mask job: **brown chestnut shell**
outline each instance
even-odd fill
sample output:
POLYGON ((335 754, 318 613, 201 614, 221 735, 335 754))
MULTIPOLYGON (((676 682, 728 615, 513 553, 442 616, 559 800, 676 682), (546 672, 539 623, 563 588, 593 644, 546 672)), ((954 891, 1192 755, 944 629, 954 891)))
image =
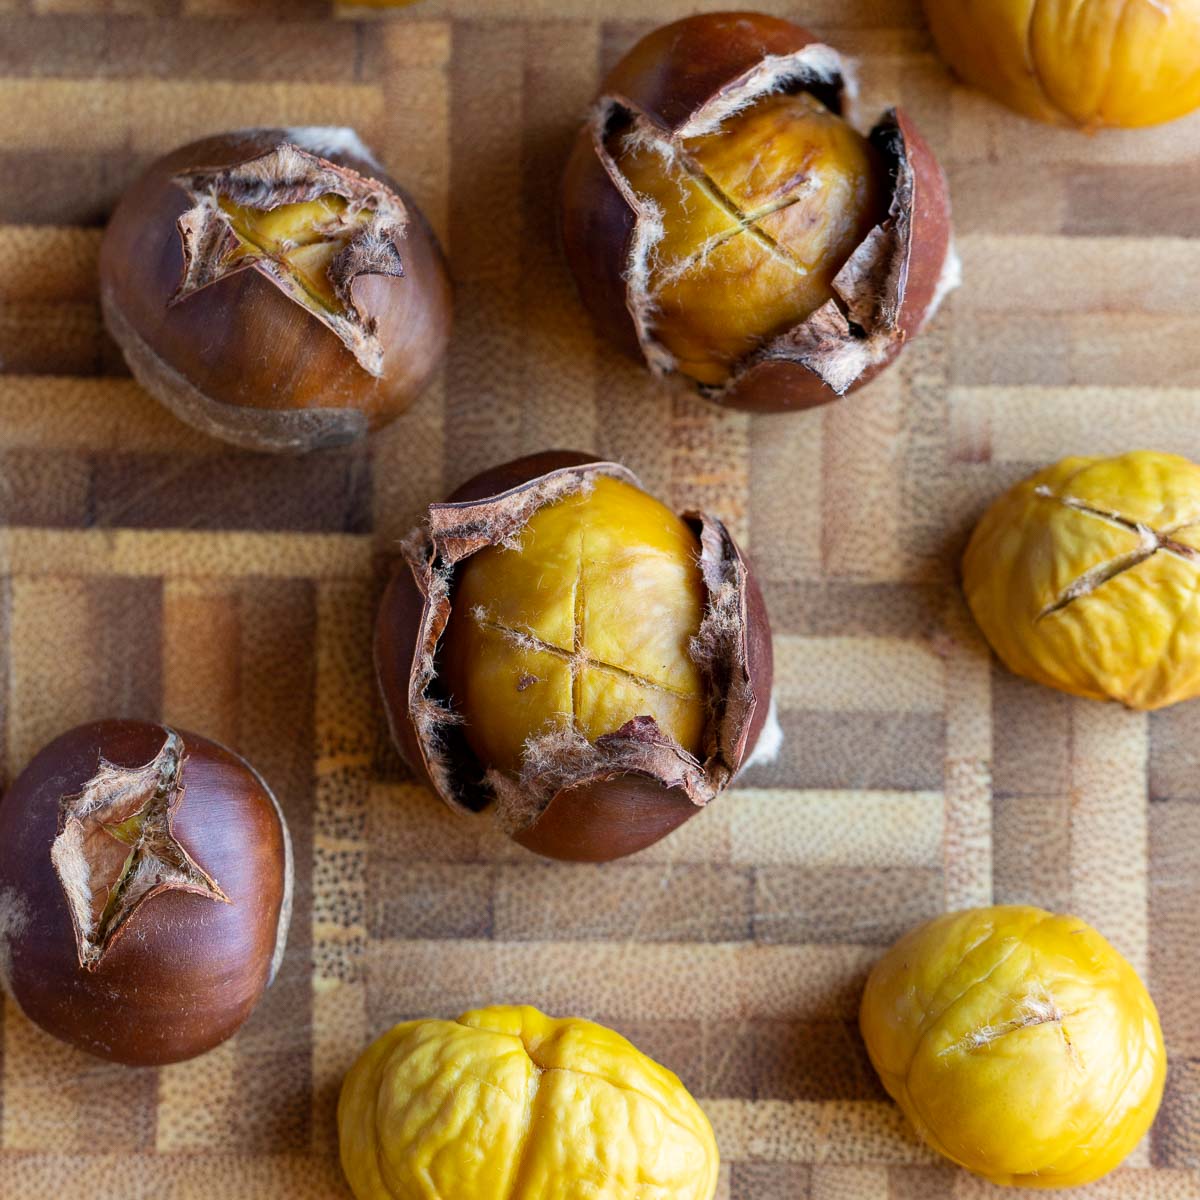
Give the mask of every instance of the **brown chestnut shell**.
MULTIPOLYGON (((717 129, 726 117, 774 90, 806 90, 842 116, 854 91, 851 63, 808 31, 780 18, 746 12, 698 14, 655 30, 634 46, 607 77, 587 123, 579 132, 565 172, 560 199, 561 240, 581 297, 601 333, 658 375, 671 375, 675 361, 653 334, 653 306, 644 275, 654 227, 606 146, 613 123, 637 120, 669 144, 717 129)), ((831 402, 873 379, 923 326, 958 280, 960 266, 953 245, 947 184, 935 157, 907 114, 895 109, 885 112, 869 135, 890 171, 891 193, 887 216, 853 252, 834 281, 834 297, 805 320, 746 357, 722 386, 695 385, 701 394, 727 407, 764 412, 799 410, 831 402)))
POLYGON ((238 755, 200 736, 141 721, 107 720, 74 728, 40 750, 0 801, 0 980, 24 1014, 49 1033, 93 1055, 128 1065, 162 1065, 193 1057, 223 1042, 243 1024, 274 976, 282 959, 291 912, 293 871, 290 837, 277 801, 259 775, 238 755), (182 790, 170 821, 171 836, 214 886, 217 895, 160 883, 143 896, 117 930, 98 960, 85 967, 78 925, 52 850, 63 835, 65 801, 78 795, 106 766, 131 773, 156 761, 172 737, 180 748, 176 779, 182 790))
POLYGON ((106 230, 100 253, 100 294, 105 321, 138 382, 177 416, 205 432, 245 448, 293 454, 348 443, 396 418, 423 390, 443 357, 451 322, 451 287, 443 253, 426 219, 401 187, 384 172, 352 130, 312 128, 246 130, 207 138, 182 147, 156 160, 120 199, 106 230), (346 298, 377 348, 370 365, 328 322, 291 298, 263 270, 238 268, 182 290, 193 254, 185 248, 189 217, 213 177, 241 168, 256 208, 309 198, 340 175, 350 190, 371 190, 397 213, 394 236, 378 239, 395 264, 348 263, 342 267, 346 298), (196 179, 194 192, 184 185, 190 176, 196 179))
POLYGON ((375 654, 377 677, 394 741, 409 768, 451 808, 468 813, 495 805, 498 818, 518 843, 547 857, 579 861, 606 861, 639 851, 664 837, 720 794, 753 752, 770 714, 773 661, 770 627, 762 595, 745 559, 720 521, 700 512, 682 514, 700 536, 702 573, 707 592, 705 615, 697 641, 703 650, 709 683, 710 720, 703 763, 686 752, 648 717, 638 717, 592 744, 569 738, 547 751, 515 781, 478 763, 462 736, 457 716, 438 692, 437 648, 452 609, 455 566, 475 552, 514 534, 542 506, 580 489, 600 473, 642 486, 625 467, 576 452, 554 451, 530 456, 486 471, 463 485, 444 503, 431 505, 427 524, 410 534, 383 595, 376 627, 375 654))

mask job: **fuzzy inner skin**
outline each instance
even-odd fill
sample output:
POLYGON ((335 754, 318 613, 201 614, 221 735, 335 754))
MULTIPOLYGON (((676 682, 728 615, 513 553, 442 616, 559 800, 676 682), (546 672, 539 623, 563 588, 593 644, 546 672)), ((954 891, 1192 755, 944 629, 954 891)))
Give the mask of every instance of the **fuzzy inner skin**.
POLYGON ((223 196, 217 201, 228 219, 239 244, 229 257, 230 263, 248 257, 268 256, 290 275, 296 285, 296 295, 308 307, 341 315, 347 315, 347 306, 339 295, 330 274, 330 265, 374 215, 366 209, 350 209, 345 198, 335 194, 328 194, 314 200, 282 205, 268 210, 241 205, 223 196))
POLYGON ((174 835, 171 818, 183 801, 183 741, 177 733, 168 730, 162 749, 151 762, 136 768, 122 768, 101 759, 96 772, 79 793, 63 798, 59 833, 51 847, 50 856, 71 910, 80 965, 89 971, 97 968, 133 913, 153 896, 165 890, 181 890, 229 903, 219 884, 198 865, 174 835))
POLYGON ((628 482, 601 476, 587 489, 540 509, 525 526, 516 545, 489 547, 470 557, 461 567, 452 614, 442 644, 442 676, 465 723, 467 742, 483 766, 516 775, 521 771, 527 742, 558 730, 571 730, 592 742, 638 716, 649 716, 687 752, 702 758, 707 709, 705 679, 689 650, 703 620, 706 591, 698 563, 701 548, 691 528, 664 506, 628 482))
POLYGON ((726 120, 716 132, 674 141, 642 120, 615 136, 612 151, 619 170, 662 228, 650 255, 648 278, 655 337, 671 352, 680 371, 706 386, 726 383, 737 364, 767 342, 802 322, 833 296, 833 280, 852 252, 886 215, 886 171, 871 143, 807 92, 768 95, 726 120))

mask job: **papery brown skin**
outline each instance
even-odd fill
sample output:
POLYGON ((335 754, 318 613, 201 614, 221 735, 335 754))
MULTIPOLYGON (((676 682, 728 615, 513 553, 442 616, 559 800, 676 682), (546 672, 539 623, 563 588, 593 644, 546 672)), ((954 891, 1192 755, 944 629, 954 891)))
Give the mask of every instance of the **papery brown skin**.
MULTIPOLYGON (((632 771, 616 771, 560 788, 535 820, 511 833, 515 841, 541 855, 562 860, 600 862, 629 855, 656 843, 701 810, 681 787, 668 785, 663 778, 632 771)), ((376 626, 375 659, 377 678, 395 744, 410 771, 452 808, 487 807, 488 798, 476 796, 471 804, 447 795, 437 780, 411 710, 409 689, 426 602, 407 562, 397 562, 382 599, 376 626)), ((773 654, 770 629, 762 593, 747 565, 746 588, 746 672, 753 699, 752 712, 741 731, 733 773, 750 757, 768 716, 773 679, 773 654)), ((448 504, 476 501, 524 487, 552 472, 597 462, 594 456, 572 451, 551 451, 529 456, 489 469, 466 482, 448 498, 448 504)), ((598 741, 641 735, 638 719, 598 741)), ((455 753, 470 755, 463 744, 455 753)))
POLYGON ((291 909, 291 848, 281 813, 263 780, 237 755, 206 739, 182 731, 184 796, 172 822, 175 838, 220 887, 230 903, 174 889, 150 895, 133 911, 93 970, 81 967, 70 909, 49 853, 59 825, 61 799, 79 792, 96 773, 101 758, 119 767, 141 767, 156 757, 169 731, 163 726, 139 721, 108 720, 75 728, 47 745, 18 777, 0 802, 0 978, 24 1014, 52 1035, 98 1057, 130 1065, 161 1065, 195 1057, 227 1039, 245 1022, 271 980, 281 958, 291 909))
POLYGON ((139 382, 180 418, 210 434, 246 448, 291 453, 344 444, 382 426, 403 412, 425 387, 444 354, 451 322, 451 287, 442 251, 424 216, 403 190, 373 163, 348 149, 303 140, 309 130, 261 129, 221 135, 184 146, 155 161, 121 198, 107 229, 100 253, 100 287, 105 320, 139 382), (256 269, 240 270, 172 303, 183 274, 184 258, 177 220, 193 203, 174 177, 194 169, 231 166, 266 153, 281 143, 291 143, 385 186, 402 202, 408 218, 404 236, 396 241, 404 276, 361 275, 353 282, 353 299, 377 319, 384 356, 381 376, 370 374, 335 333, 256 269))
MULTIPOLYGON (((913 226, 910 244, 880 276, 893 278, 881 308, 873 359, 847 386, 836 389, 806 364, 786 357, 790 344, 823 310, 747 355, 725 386, 697 389, 723 406, 762 412, 793 411, 829 403, 869 382, 899 354, 936 308, 943 274, 950 281, 954 272, 948 192, 940 166, 908 116, 899 110, 885 114, 870 136, 895 171, 897 153, 906 154, 912 169, 912 204, 893 187, 893 213, 882 228, 895 228, 898 203, 913 226)), ((697 15, 660 28, 635 45, 606 78, 599 101, 648 119, 668 138, 674 137, 702 109, 717 102, 766 59, 822 49, 816 36, 795 24, 762 14, 740 12, 697 15)), ((598 330, 625 353, 664 375, 672 371, 651 358, 639 334, 628 276, 638 219, 603 161, 593 121, 581 128, 565 171, 560 200, 561 236, 578 291, 598 330)), ((843 114, 844 78, 795 83, 794 90, 808 90, 834 113, 843 114)))

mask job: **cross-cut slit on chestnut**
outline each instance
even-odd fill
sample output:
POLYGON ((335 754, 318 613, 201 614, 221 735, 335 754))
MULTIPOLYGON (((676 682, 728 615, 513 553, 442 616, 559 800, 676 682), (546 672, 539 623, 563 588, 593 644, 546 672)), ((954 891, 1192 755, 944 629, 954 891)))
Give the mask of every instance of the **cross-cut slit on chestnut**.
POLYGON ((647 210, 646 220, 661 223, 661 237, 650 242, 645 271, 649 330, 674 356, 676 369, 705 385, 725 385, 742 359, 837 297, 832 280, 867 232, 885 218, 883 163, 871 144, 804 90, 763 96, 714 132, 690 138, 671 136, 641 115, 605 140, 615 164, 647 210))
POLYGON ((1140 544, 1135 549, 1098 564, 1082 574, 1065 587, 1058 596, 1043 609, 1036 619, 1040 620, 1060 612, 1079 599, 1093 593, 1102 586, 1161 552, 1195 563, 1200 563, 1200 551, 1174 539, 1174 535, 1196 524, 1189 520, 1164 530, 1158 530, 1113 511, 1098 508, 1067 496, 1056 495, 1043 486, 1034 491, 1040 497, 1128 530, 1139 536, 1140 544))
POLYGON ((428 527, 413 532, 380 607, 375 662, 393 734, 409 765, 455 810, 494 808, 499 824, 523 845, 553 857, 603 861, 636 851, 656 841, 719 795, 752 752, 770 712, 771 638, 761 596, 737 547, 718 520, 695 512, 677 515, 646 494, 625 467, 556 451, 497 468, 469 484, 451 501, 431 507, 428 527))
POLYGON ((445 350, 451 315, 451 287, 441 250, 422 214, 351 129, 304 128, 247 130, 219 135, 179 148, 153 162, 121 199, 100 246, 100 295, 105 321, 139 383, 184 420, 209 433, 250 449, 294 453, 344 444, 396 418, 426 385, 445 350))
POLYGON ((103 761, 80 793, 63 798, 60 832, 51 847, 51 858, 71 908, 81 966, 95 970, 128 919, 144 901, 160 889, 178 889, 230 903, 218 884, 191 857, 172 832, 172 814, 183 799, 183 742, 177 733, 168 730, 162 749, 152 761, 139 768, 122 768, 103 761))
POLYGON ((372 275, 401 277, 405 274, 397 245, 410 219, 399 196, 381 184, 287 142, 258 159, 219 170, 189 170, 176 177, 175 183, 189 195, 193 206, 178 219, 185 255, 185 271, 171 303, 176 304, 231 274, 246 268, 258 269, 290 299, 308 310, 351 350, 362 369, 375 376, 382 374, 384 351, 374 319, 355 305, 352 292, 358 278, 372 275))
POLYGON ((331 278, 331 268, 335 259, 370 220, 372 214, 366 209, 349 209, 345 197, 329 193, 319 199, 262 210, 239 204, 225 197, 219 197, 218 202, 240 244, 228 257, 230 262, 262 255, 270 257, 283 269, 291 272, 310 306, 346 316, 347 310, 331 278))
POLYGON ((562 188, 562 237, 581 297, 602 331, 659 375, 682 374, 710 399, 734 407, 777 412, 827 403, 874 378, 922 327, 959 276, 952 245, 946 184, 935 159, 905 113, 889 109, 865 139, 845 118, 854 91, 850 63, 804 29, 756 12, 699 14, 656 30, 637 43, 609 74, 568 164, 562 188))

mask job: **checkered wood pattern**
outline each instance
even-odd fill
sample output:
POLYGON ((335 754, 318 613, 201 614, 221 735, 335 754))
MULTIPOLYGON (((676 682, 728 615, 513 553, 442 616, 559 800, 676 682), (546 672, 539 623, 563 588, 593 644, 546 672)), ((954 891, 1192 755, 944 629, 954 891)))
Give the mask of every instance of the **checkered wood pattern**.
POLYGON ((9 780, 47 738, 77 722, 109 715, 161 717, 232 744, 260 767, 284 801, 301 873, 288 962, 260 1010, 232 1042, 191 1064, 140 1073, 93 1062, 45 1038, 10 1007, 0 1021, 0 1195, 9 1200, 342 1197, 333 1113, 340 1076, 365 1042, 397 1019, 513 1000, 610 1022, 680 1074, 710 1113, 724 1154, 721 1200, 978 1200, 994 1189, 941 1165, 912 1138, 874 1079, 853 1023, 861 982, 881 945, 943 907, 1019 899, 1072 910, 1101 927, 1150 979, 1172 1060, 1163 1114, 1131 1166, 1085 1194, 1106 1200, 1183 1200, 1200 1196, 1200 1009, 1194 1001, 1200 909, 1200 703, 1148 717, 1064 697, 1017 681, 991 663, 954 586, 956 558, 972 521, 996 491, 1050 458, 1150 446, 1200 455, 1200 123, 1090 138, 1030 125, 953 85, 933 55, 914 0, 762 0, 761 8, 800 18, 862 61, 865 113, 897 99, 912 111, 949 171, 967 283, 898 366, 858 396, 820 412, 749 419, 664 388, 593 340, 557 253, 551 204, 560 163, 602 69, 652 24, 719 3, 678 0, 430 0, 393 11, 304 0, 0 0, 0 680, 0 757, 9 780), (489 463, 557 444, 624 460, 666 501, 721 513, 754 555, 774 620, 784 752, 673 837, 633 859, 604 867, 551 864, 517 849, 482 820, 456 819, 410 780, 387 744, 372 683, 368 639, 385 558, 423 506, 489 463), (222 127, 353 123, 417 197, 448 247, 459 292, 456 337, 439 382, 398 424, 368 446, 299 461, 235 453, 179 425, 132 384, 98 317, 95 270, 103 216, 141 163, 176 144, 222 127))

